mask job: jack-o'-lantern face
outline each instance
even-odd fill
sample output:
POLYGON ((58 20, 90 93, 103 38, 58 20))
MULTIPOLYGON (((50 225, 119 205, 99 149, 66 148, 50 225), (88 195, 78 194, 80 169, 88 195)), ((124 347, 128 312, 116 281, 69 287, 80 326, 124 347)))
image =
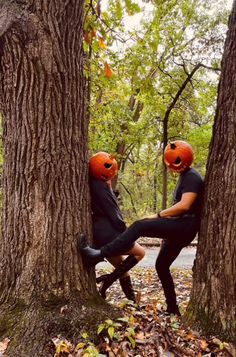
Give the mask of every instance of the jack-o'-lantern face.
POLYGON ((110 180, 117 174, 118 170, 118 166, 117 162, 113 156, 105 152, 98 152, 91 157, 89 161, 89 167, 90 175, 95 178, 99 180, 107 181, 110 180))
POLYGON ((180 173, 186 170, 192 164, 194 156, 193 150, 191 146, 191 145, 184 141, 178 140, 180 141, 174 141, 167 145, 164 151, 164 161, 168 168, 176 172, 180 173))

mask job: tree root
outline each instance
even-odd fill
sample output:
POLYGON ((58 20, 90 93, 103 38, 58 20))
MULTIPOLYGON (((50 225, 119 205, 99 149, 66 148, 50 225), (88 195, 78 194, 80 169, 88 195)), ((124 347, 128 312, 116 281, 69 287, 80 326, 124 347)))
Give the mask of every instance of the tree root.
POLYGON ((122 315, 121 312, 112 308, 100 298, 96 296, 92 303, 87 301, 83 304, 73 301, 68 302, 65 304, 59 304, 51 306, 44 306, 37 304, 28 307, 24 306, 6 307, 0 306, 0 336, 1 340, 5 337, 11 338, 6 353, 8 357, 50 357, 55 355, 55 347, 51 339, 59 336, 65 338, 75 345, 80 341, 82 332, 89 332, 90 339, 96 339, 97 335, 96 331, 99 324, 105 319, 122 315))

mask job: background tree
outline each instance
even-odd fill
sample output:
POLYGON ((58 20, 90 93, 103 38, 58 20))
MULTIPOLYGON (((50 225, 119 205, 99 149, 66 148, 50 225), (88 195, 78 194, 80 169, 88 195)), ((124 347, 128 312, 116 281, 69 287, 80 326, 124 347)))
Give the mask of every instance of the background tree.
POLYGON ((162 145, 168 140, 180 138, 191 139, 197 155, 195 163, 203 174, 205 169, 204 160, 207 156, 208 142, 199 146, 201 134, 200 126, 210 140, 216 94, 216 86, 219 70, 219 61, 221 56, 225 31, 226 13, 224 4, 220 1, 180 1, 152 1, 148 3, 149 16, 144 16, 141 25, 127 30, 124 24, 129 14, 144 10, 133 6, 131 1, 109 1, 110 6, 97 13, 95 5, 89 20, 89 25, 97 31, 92 43, 93 50, 91 71, 92 81, 90 136, 89 146, 92 151, 101 150, 116 152, 121 164, 119 187, 122 194, 123 211, 130 222, 143 215, 149 214, 166 203, 167 198, 169 204, 171 199, 167 194, 166 177, 162 178, 162 145), (104 61, 109 61, 113 74, 108 78, 103 68, 104 61), (98 45, 101 35, 106 47, 98 45))
POLYGON ((75 236, 79 231, 87 232, 89 227, 87 173, 87 137, 88 121, 85 116, 85 81, 83 75, 83 0, 75 0, 68 2, 61 0, 44 1, 28 0, 16 1, 0 0, 0 79, 1 86, 0 97, 4 131, 3 226, 0 247, 0 337, 7 335, 11 340, 8 356, 47 356, 45 349, 46 340, 60 333, 77 337, 81 328, 96 321, 96 315, 92 312, 91 321, 89 318, 92 307, 88 309, 86 302, 95 292, 95 280, 83 268, 82 263, 78 256, 75 236), (60 309, 66 303, 68 307, 66 316, 60 313, 60 309))
POLYGON ((194 281, 189 309, 191 319, 199 324, 208 333, 217 333, 222 338, 236 343, 236 258, 236 159, 236 97, 235 93, 236 81, 236 1, 234 1, 231 15, 229 21, 229 27, 222 62, 222 72, 218 92, 217 107, 207 168, 205 183, 205 196, 196 262, 194 272, 194 281))

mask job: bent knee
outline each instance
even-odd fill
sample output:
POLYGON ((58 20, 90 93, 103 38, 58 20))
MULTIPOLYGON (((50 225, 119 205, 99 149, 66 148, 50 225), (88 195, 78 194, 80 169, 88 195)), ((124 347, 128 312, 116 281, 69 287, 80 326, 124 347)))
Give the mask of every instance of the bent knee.
POLYGON ((145 255, 145 251, 144 251, 138 255, 135 256, 138 261, 139 261, 143 259, 145 255))
POLYGON ((145 250, 142 246, 137 243, 136 243, 134 247, 134 253, 133 253, 135 257, 138 261, 142 260, 145 255, 145 250))

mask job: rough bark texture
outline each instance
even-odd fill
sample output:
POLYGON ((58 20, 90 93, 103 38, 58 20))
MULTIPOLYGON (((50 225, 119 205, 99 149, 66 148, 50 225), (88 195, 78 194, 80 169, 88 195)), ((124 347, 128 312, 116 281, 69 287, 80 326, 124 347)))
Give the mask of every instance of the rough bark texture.
MULTIPOLYGON (((87 175, 87 142, 88 120, 85 114, 85 82, 83 76, 83 48, 82 43, 83 29, 83 0, 15 0, 0 0, 0 74, 1 84, 0 101, 4 124, 4 153, 5 157, 4 178, 3 228, 0 246, 0 293, 1 311, 0 332, 7 333, 9 326, 14 327, 14 322, 22 320, 22 329, 35 317, 46 315, 45 311, 39 314, 39 310, 45 306, 58 306, 75 300, 78 308, 90 295, 95 293, 95 282, 83 267, 81 260, 77 253, 75 234, 82 231, 87 233, 89 225, 89 213, 87 175)), ((8 356, 41 356, 38 350, 36 354, 26 351, 18 350, 8 356)), ((18 327, 18 335, 25 332, 18 327)), ((60 309, 54 311, 56 316, 60 309)))
POLYGON ((207 167, 207 173, 205 183, 205 197, 196 263, 194 270, 194 282, 189 310, 192 320, 199 323, 207 333, 217 333, 222 339, 233 341, 236 345, 236 2, 235 0, 229 22, 229 29, 226 40, 222 63, 222 72, 218 92, 217 108, 213 132, 213 137, 207 167))

